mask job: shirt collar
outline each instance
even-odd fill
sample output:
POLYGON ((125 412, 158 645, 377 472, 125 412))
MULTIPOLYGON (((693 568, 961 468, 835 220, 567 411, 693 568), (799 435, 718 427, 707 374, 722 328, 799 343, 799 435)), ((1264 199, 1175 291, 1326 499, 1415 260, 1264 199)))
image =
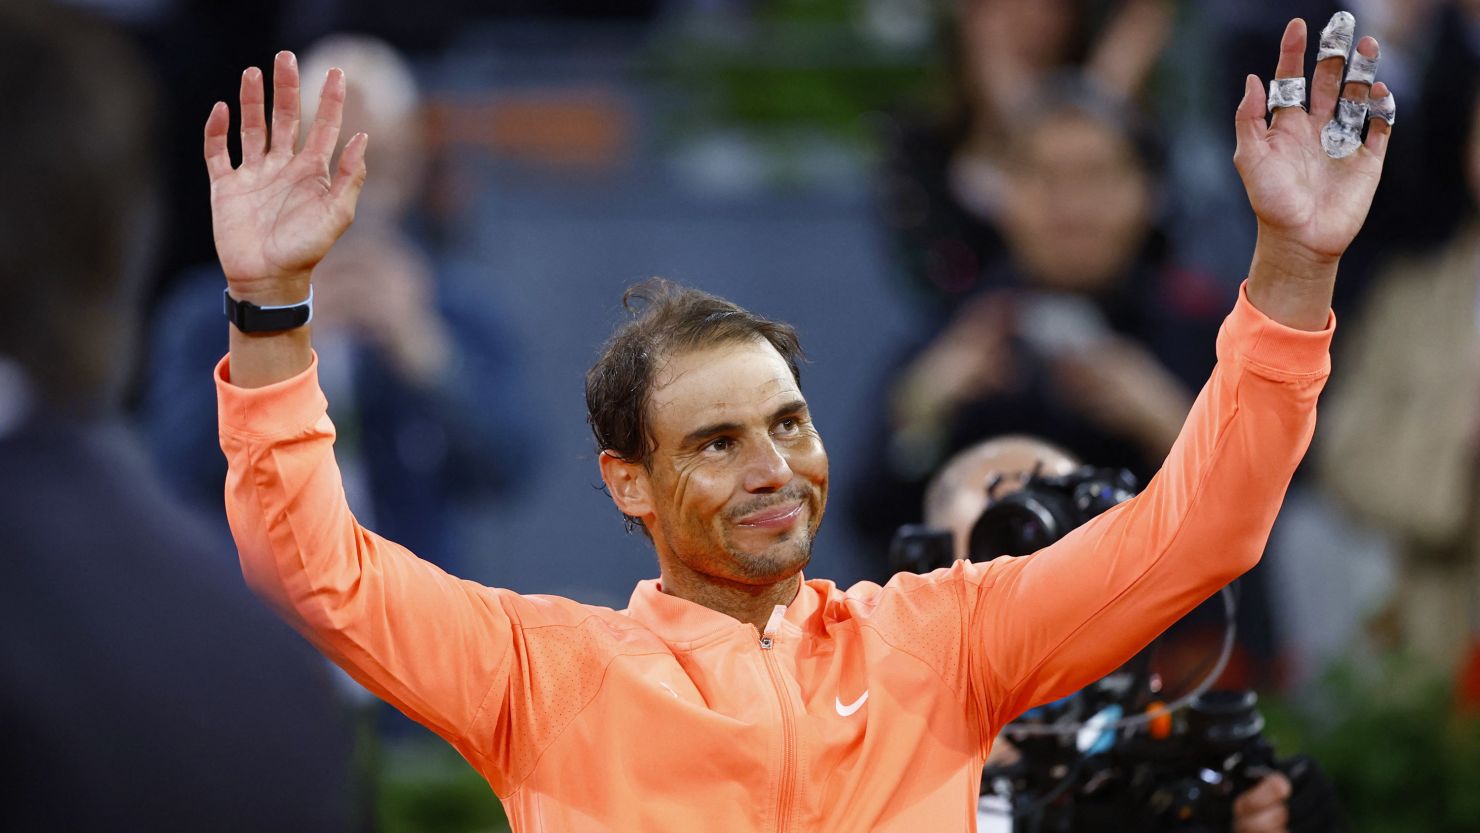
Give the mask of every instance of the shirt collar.
MULTIPOLYGON (((650 579, 638 583, 630 599, 626 614, 655 633, 667 643, 691 643, 705 640, 725 631, 743 632, 747 638, 754 638, 748 624, 694 602, 662 592, 659 579, 650 579)), ((797 596, 786 607, 781 623, 782 632, 797 635, 808 629, 823 606, 825 590, 821 592, 814 584, 830 586, 829 582, 807 582, 803 576, 797 596)))

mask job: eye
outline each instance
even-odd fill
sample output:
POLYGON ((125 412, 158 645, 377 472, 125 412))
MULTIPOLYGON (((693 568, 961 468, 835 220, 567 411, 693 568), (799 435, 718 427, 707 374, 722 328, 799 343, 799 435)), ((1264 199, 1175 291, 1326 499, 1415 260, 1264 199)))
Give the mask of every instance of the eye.
POLYGON ((771 435, 776 436, 794 436, 802 433, 802 417, 796 416, 790 416, 776 421, 776 428, 771 429, 771 435))
POLYGON ((726 437, 721 437, 710 440, 705 446, 706 450, 721 452, 727 451, 733 447, 733 439, 726 437))

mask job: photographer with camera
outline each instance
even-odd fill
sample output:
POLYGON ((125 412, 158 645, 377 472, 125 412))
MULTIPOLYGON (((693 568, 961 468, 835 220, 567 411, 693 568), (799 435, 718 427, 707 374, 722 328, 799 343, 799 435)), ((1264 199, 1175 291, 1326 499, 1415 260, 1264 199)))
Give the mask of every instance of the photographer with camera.
MULTIPOLYGON (((1043 440, 1022 434, 983 440, 950 458, 928 483, 923 509, 924 530, 904 530, 894 549, 903 557, 901 542, 913 534, 920 547, 912 555, 918 563, 898 566, 931 569, 945 564, 924 562, 948 557, 952 560, 972 559, 974 550, 983 559, 1015 550, 1040 548, 1034 538, 1056 539, 1069 531, 1066 527, 1106 508, 1087 501, 1081 510, 1066 505, 1060 485, 1092 486, 1102 477, 1116 485, 1099 491, 1116 504, 1128 497, 1132 486, 1112 473, 1087 467, 1065 450, 1043 440), (1051 520, 1045 525, 1014 523, 1014 519, 1047 511, 1051 520), (982 518, 988 508, 998 509, 995 517, 982 518), (945 548, 948 532, 950 549, 945 548)), ((1289 833, 1293 830, 1328 830, 1338 823, 1324 777, 1312 772, 1319 780, 1309 799, 1302 802, 1303 817, 1292 823, 1291 780, 1281 771, 1265 773, 1250 787, 1238 793, 1231 805, 1232 833, 1289 833)), ((985 764, 988 773, 1020 766, 1024 754, 1007 736, 998 737, 985 764)), ((983 821, 983 830, 994 830, 990 813, 983 821)))

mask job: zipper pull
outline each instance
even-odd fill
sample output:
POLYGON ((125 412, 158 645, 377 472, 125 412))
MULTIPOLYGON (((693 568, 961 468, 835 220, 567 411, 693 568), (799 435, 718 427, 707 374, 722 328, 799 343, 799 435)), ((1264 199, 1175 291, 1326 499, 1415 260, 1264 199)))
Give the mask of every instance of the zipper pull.
POLYGON ((763 650, 768 650, 774 647, 774 636, 777 632, 784 617, 786 610, 785 605, 776 605, 761 635, 760 646, 763 650))

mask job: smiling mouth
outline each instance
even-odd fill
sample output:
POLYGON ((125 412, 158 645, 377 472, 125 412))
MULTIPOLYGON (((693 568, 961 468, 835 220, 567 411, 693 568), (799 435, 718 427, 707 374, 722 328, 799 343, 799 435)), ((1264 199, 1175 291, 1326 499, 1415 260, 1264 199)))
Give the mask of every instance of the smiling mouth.
POLYGON ((782 504, 748 515, 736 522, 737 526, 760 529, 781 529, 789 527, 795 523, 800 516, 805 505, 805 501, 797 501, 789 503, 782 504))

